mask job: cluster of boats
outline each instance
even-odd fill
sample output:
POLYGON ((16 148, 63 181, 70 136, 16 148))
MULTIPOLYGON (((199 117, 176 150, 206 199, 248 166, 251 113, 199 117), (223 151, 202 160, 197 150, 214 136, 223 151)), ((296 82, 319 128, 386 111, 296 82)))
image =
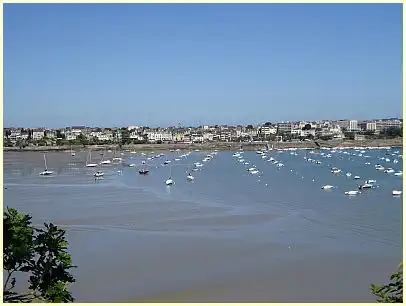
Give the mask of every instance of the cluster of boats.
MULTIPOLYGON (((175 163, 175 165, 172 160, 165 160, 161 166, 169 165, 170 171, 169 177, 164 183, 169 186, 175 184, 175 182, 172 178, 172 167, 177 166, 187 166, 188 168, 186 179, 189 181, 194 181, 195 177, 190 173, 193 171, 200 171, 204 165, 206 163, 212 159, 217 153, 217 151, 206 155, 201 162, 197 162, 188 165, 175 163)), ((126 165, 131 168, 137 168, 137 165, 133 163, 126 164, 121 157, 116 157, 112 160, 108 159, 103 160, 103 153, 101 153, 102 157, 100 162, 96 163, 92 162, 92 156, 90 150, 85 163, 85 168, 95 168, 101 166, 118 165, 116 164, 126 165)), ((142 161, 138 171, 139 175, 145 175, 149 174, 150 170, 148 168, 146 161, 142 161)), ((45 170, 39 173, 42 176, 48 176, 53 174, 53 171, 48 170, 46 156, 44 153, 44 158, 45 170)), ((104 171, 99 170, 92 174, 95 179, 99 179, 104 177, 104 171)), ((175 162, 179 161, 183 158, 186 158, 192 153, 190 152, 180 155, 174 159, 175 162)), ((162 153, 157 155, 147 157, 146 160, 150 161, 162 157, 166 155, 162 153)), ((71 151, 71 156, 76 156, 75 152, 71 151)), ((147 156, 147 153, 141 153, 142 156, 147 156)), ((136 152, 131 152, 131 154, 136 154, 136 152)), ((152 155, 155 152, 151 152, 152 155)), ((125 155, 122 152, 121 155, 125 155)), ((121 173, 121 170, 118 171, 121 173)))
MULTIPOLYGON (((357 156, 362 156, 367 158, 371 157, 363 154, 367 151, 360 149, 355 149, 355 153, 333 149, 329 152, 313 151, 307 153, 317 155, 322 158, 332 158, 334 153, 342 153, 346 155, 357 156)), ((343 192, 346 195, 359 195, 363 190, 377 188, 376 180, 368 179, 363 183, 358 185, 358 190, 351 190, 343 192)), ((247 171, 252 174, 257 174, 260 172, 255 165, 250 165, 244 158, 242 152, 237 152, 232 155, 238 162, 243 163, 248 167, 247 171)), ((272 157, 268 157, 266 151, 257 151, 256 153, 263 159, 277 165, 278 168, 283 166, 283 164, 272 157)), ((383 170, 384 173, 391 174, 398 176, 403 176, 403 171, 396 171, 390 167, 386 168, 379 164, 375 165, 376 170, 383 170)), ((319 159, 309 157, 306 152, 305 160, 315 164, 323 164, 319 159)), ((350 172, 345 172, 345 177, 352 178, 355 180, 359 180, 362 178, 358 175, 354 175, 350 172)), ((335 167, 331 167, 330 170, 332 174, 338 175, 344 172, 339 168, 335 167)), ((276 150, 279 154, 283 151, 291 150, 290 155, 297 156, 296 149, 288 149, 282 150, 278 149, 276 150)), ((337 187, 330 185, 325 185, 320 188, 327 191, 337 187)), ((398 196, 402 194, 402 190, 392 190, 393 196, 398 196)), ((401 157, 398 150, 390 155, 401 157)), ((379 158, 388 162, 392 161, 388 158, 379 158)), ((394 164, 398 163, 398 159, 394 158, 393 161, 394 164)), ((371 164, 369 162, 364 164, 371 164)), ((267 151, 273 151, 271 149, 267 151)))

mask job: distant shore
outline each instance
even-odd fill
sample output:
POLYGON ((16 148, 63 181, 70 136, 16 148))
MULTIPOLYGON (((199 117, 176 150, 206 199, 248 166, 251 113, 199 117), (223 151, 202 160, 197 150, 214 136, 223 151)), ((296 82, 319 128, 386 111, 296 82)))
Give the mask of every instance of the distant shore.
MULTIPOLYGON (((267 145, 276 149, 297 148, 305 148, 314 149, 318 147, 313 140, 310 142, 253 142, 249 143, 231 142, 218 142, 198 144, 199 143, 187 144, 182 143, 164 144, 139 144, 123 145, 121 150, 127 150, 139 152, 157 151, 184 150, 195 150, 210 151, 214 150, 223 151, 235 151, 241 149, 248 151, 259 150, 265 149, 267 145)), ((368 140, 358 141, 351 140, 339 141, 323 141, 317 140, 321 147, 333 148, 334 147, 403 147, 403 138, 395 138, 391 139, 368 140)), ((71 146, 28 146, 21 149, 18 147, 4 147, 4 151, 9 152, 50 151, 48 152, 67 151, 71 150, 71 146)), ((77 152, 90 150, 97 151, 120 149, 118 145, 89 145, 85 146, 79 145, 73 145, 72 150, 77 152)))

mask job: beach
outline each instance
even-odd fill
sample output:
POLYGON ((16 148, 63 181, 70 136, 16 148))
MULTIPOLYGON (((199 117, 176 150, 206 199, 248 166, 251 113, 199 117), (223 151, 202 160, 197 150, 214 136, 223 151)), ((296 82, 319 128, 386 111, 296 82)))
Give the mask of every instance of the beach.
MULTIPOLYGON (((242 148, 247 151, 252 150, 262 150, 267 146, 277 148, 318 148, 314 141, 307 142, 253 142, 249 143, 243 142, 215 142, 186 144, 182 143, 154 144, 139 144, 123 145, 121 149, 142 152, 148 152, 152 151, 163 152, 167 152, 171 150, 201 150, 208 151, 212 150, 225 151, 235 151, 242 148)), ((324 141, 316 140, 320 146, 329 148, 338 147, 403 147, 403 138, 393 138, 395 139, 377 140, 370 140, 356 141, 352 140, 338 141, 324 141)), ((79 145, 75 145, 71 146, 28 146, 24 148, 12 147, 4 147, 4 151, 50 151, 69 151, 72 149, 76 151, 85 151, 89 150, 96 151, 100 151, 117 148, 120 146, 118 145, 89 145, 85 146, 79 145)))

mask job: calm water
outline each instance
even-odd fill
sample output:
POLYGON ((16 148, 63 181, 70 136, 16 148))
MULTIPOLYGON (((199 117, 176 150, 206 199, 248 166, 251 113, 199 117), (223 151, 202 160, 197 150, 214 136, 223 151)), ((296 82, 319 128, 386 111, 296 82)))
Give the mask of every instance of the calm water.
MULTIPOLYGON (((4 153, 4 206, 11 206, 32 214, 34 223, 52 222, 66 228, 74 263, 80 267, 73 272, 78 281, 71 288, 78 301, 90 302, 165 301, 233 302, 256 301, 290 302, 301 301, 373 301, 369 291, 370 283, 386 282, 402 258, 402 197, 392 197, 392 189, 402 190, 402 177, 375 170, 376 163, 402 171, 402 150, 368 150, 364 153, 350 149, 316 155, 304 150, 267 152, 267 158, 263 159, 255 152, 243 152, 246 166, 230 153, 219 153, 206 163, 201 161, 207 153, 195 152, 175 162, 182 152, 176 152, 148 161, 150 172, 148 176, 140 176, 137 169, 121 165, 104 166, 105 179, 95 182, 92 176, 94 169, 85 169, 86 153, 78 153, 74 158, 68 153, 47 153, 48 168, 56 173, 51 177, 39 177, 44 165, 42 153, 4 153), (345 195, 345 191, 354 190, 367 179, 377 179, 377 188, 352 197, 345 195), (187 172, 198 160, 204 164, 200 171, 194 172, 195 182, 186 181, 187 172), (164 182, 171 174, 176 184, 168 188, 164 182), (270 156, 284 164, 280 169, 268 160, 270 156), (256 175, 250 174, 247 170, 254 165, 261 171, 256 175), (321 186, 329 184, 337 187, 333 191, 322 190, 321 186), (331 174, 330 167, 343 169, 340 175, 331 174), (305 156, 322 161, 318 164, 304 160, 305 156), (170 165, 162 166, 164 160, 171 160, 170 165), (345 172, 351 172, 353 177, 347 178, 345 172), (354 180, 354 175, 359 175, 362 179, 354 180), (390 158, 389 162, 378 158, 390 158)), ((123 157, 125 162, 138 164, 146 158, 128 153, 123 157)), ((99 153, 93 153, 93 161, 100 161, 99 153)))

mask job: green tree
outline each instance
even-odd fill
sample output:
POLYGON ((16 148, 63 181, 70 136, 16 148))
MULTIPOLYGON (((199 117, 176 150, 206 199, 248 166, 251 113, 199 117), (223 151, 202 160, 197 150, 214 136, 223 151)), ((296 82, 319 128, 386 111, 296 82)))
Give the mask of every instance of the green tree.
POLYGON ((403 136, 403 132, 402 128, 394 127, 390 127, 386 129, 385 128, 382 132, 381 130, 381 135, 383 135, 387 137, 401 137, 403 136))
POLYGON ((356 139, 355 138, 355 133, 353 132, 344 132, 345 138, 352 140, 356 139))
POLYGON ((31 216, 20 213, 16 210, 8 207, 4 213, 3 222, 3 264, 5 281, 3 288, 3 302, 33 302, 37 301, 58 302, 73 302, 74 300, 70 292, 66 288, 68 284, 75 282, 75 280, 69 272, 70 269, 76 267, 71 265, 71 257, 67 250, 68 243, 65 237, 65 231, 52 224, 44 224, 45 228, 36 228, 31 225, 31 216), (29 273, 29 292, 22 293, 18 293, 14 291, 16 283, 15 272, 29 273))
POLYGON ((79 144, 83 145, 87 145, 89 142, 85 135, 81 134, 77 136, 76 141, 79 144))
POLYGON ((391 283, 380 286, 374 285, 376 284, 371 284, 371 293, 377 297, 377 302, 386 303, 403 303, 403 263, 401 263, 398 268, 397 272, 391 275, 390 279, 391 283))
POLYGON ((41 138, 41 139, 37 141, 37 144, 40 146, 47 146, 47 142, 45 137, 41 138))
POLYGON ((121 131, 121 142, 120 144, 122 145, 129 144, 131 140, 130 139, 130 131, 126 128, 122 128, 121 131))
POLYGON ((301 129, 304 130, 311 130, 312 129, 311 124, 307 124, 301 129))
POLYGON ((8 138, 4 138, 3 141, 3 146, 6 147, 12 147, 13 145, 10 139, 8 138))
POLYGON ((61 134, 63 133, 59 130, 56 130, 56 137, 61 139, 65 139, 65 134, 61 134))
POLYGON ((25 141, 22 139, 18 139, 16 142, 16 146, 20 148, 21 149, 25 147, 25 141))

